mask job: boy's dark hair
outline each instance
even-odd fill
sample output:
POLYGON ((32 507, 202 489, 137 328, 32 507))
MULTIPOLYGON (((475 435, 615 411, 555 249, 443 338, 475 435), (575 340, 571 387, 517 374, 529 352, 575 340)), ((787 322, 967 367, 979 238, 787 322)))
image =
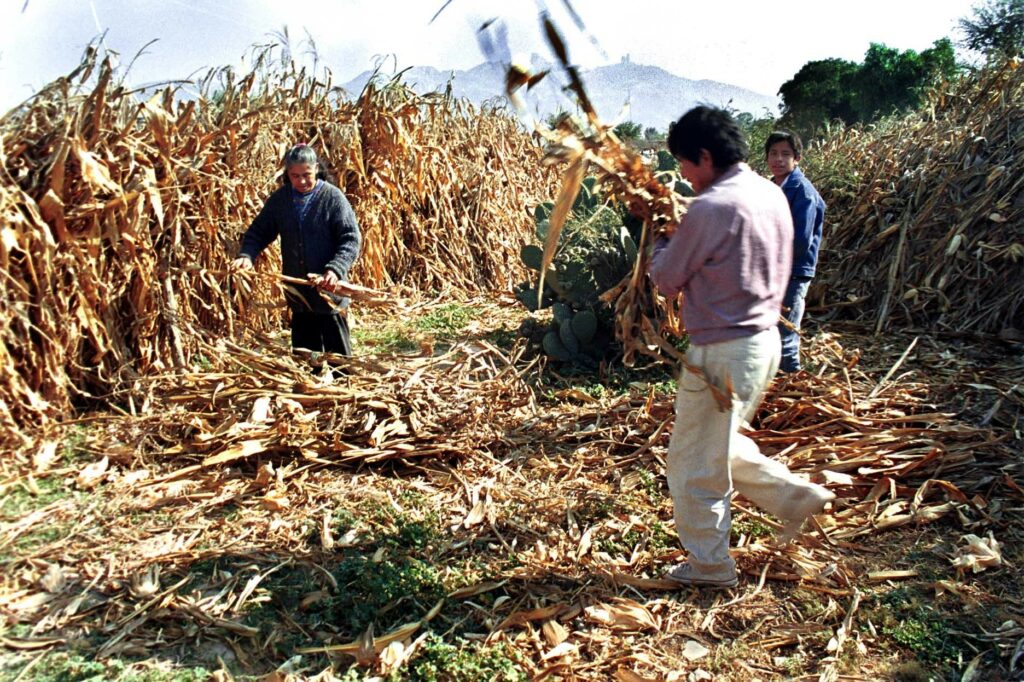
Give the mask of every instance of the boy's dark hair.
POLYGON ((670 126, 667 142, 669 150, 675 157, 685 159, 695 164, 699 163, 701 149, 706 149, 711 154, 713 165, 716 169, 723 170, 738 162, 746 160, 749 149, 743 133, 731 115, 725 110, 701 105, 695 107, 684 114, 680 119, 670 126))
POLYGON ((771 133, 766 140, 764 150, 766 156, 773 145, 780 142, 785 142, 789 143, 793 150, 795 159, 800 160, 802 153, 802 143, 798 134, 787 130, 776 130, 771 133))

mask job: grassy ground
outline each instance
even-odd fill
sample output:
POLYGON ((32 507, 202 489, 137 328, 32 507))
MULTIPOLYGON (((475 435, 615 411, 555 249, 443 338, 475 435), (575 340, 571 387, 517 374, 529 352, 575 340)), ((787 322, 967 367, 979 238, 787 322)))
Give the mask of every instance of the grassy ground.
MULTIPOLYGON (((111 442, 104 415, 41 436, 39 453, 53 454, 45 471, 26 465, 4 471, 0 517, 0 608, 2 612, 0 679, 67 680, 344 679, 478 680, 575 679, 664 680, 889 679, 893 680, 1008 679, 1024 638, 1021 586, 1014 568, 1022 563, 1020 463, 1010 459, 951 480, 974 498, 931 523, 906 525, 833 543, 813 533, 788 549, 771 548, 772 520, 743 505, 734 510, 733 540, 744 576, 738 589, 721 592, 672 589, 657 578, 679 556, 663 472, 664 438, 649 438, 671 413, 674 381, 665 369, 606 367, 597 375, 534 366, 522 375, 535 397, 535 415, 456 458, 424 458, 340 466, 276 455, 235 462, 216 471, 173 478, 186 464, 169 455, 160 433, 142 434, 130 450, 111 442), (951 563, 968 532, 1001 540, 1005 565, 974 574, 958 572, 951 563), (92 479, 83 470, 106 456, 119 471, 92 479), (142 470, 148 482, 172 475, 160 485, 140 488, 131 478, 142 470)), ((486 344, 510 353, 523 311, 505 300, 429 303, 398 319, 370 314, 354 326, 357 356, 392 360, 441 353, 456 343, 486 344)), ((941 373, 929 353, 950 349, 923 343, 897 375, 932 381, 930 402, 962 413, 962 429, 974 429, 992 408, 985 389, 949 390, 957 363, 941 373)), ((890 349, 855 332, 817 333, 862 350, 862 363, 879 380, 906 344, 889 338, 890 349)), ((1020 449, 1013 391, 989 420, 996 451, 1020 449)), ((977 374, 993 363, 984 349, 967 349, 980 354, 969 370, 977 374)))

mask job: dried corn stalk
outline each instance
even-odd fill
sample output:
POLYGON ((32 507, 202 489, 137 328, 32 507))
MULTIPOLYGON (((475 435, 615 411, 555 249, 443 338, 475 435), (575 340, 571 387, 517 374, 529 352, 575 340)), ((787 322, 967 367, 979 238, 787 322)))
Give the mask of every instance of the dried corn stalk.
MULTIPOLYGON (((673 190, 657 179, 653 171, 634 150, 621 142, 608 126, 602 124, 589 98, 577 68, 570 63, 567 49, 555 25, 545 13, 543 20, 546 36, 568 80, 567 90, 573 92, 584 115, 583 121, 564 116, 553 131, 540 130, 549 142, 545 161, 556 166, 568 165, 550 223, 541 268, 543 274, 551 262, 564 220, 585 175, 595 175, 600 194, 621 205, 645 226, 638 245, 638 255, 631 273, 618 285, 602 295, 602 299, 613 306, 616 314, 616 337, 623 345, 623 362, 630 367, 639 354, 681 362, 682 356, 666 339, 666 332, 679 336, 682 332, 679 310, 681 296, 667 301, 650 288, 646 274, 648 261, 647 252, 652 236, 668 225, 676 225, 685 211, 683 203, 673 190)), ((510 98, 520 82, 512 77, 517 66, 509 65, 510 98)))
POLYGON ((1000 68, 979 73, 934 94, 928 106, 919 113, 870 128, 837 129, 806 156, 815 180, 829 204, 820 275, 808 303, 826 310, 836 306, 872 323, 878 333, 894 322, 961 331, 997 332, 1007 328, 1024 328, 1024 170, 1021 142, 1024 132, 1024 67, 1011 63, 1000 68))
MULTIPOLYGON (((49 86, 1 119, 0 223, 0 362, 0 419, 6 435, 18 441, 17 425, 50 419, 78 400, 94 398, 117 402, 138 377, 186 367, 197 353, 200 337, 280 328, 284 312, 278 287, 262 285, 243 295, 244 284, 224 275, 241 234, 273 188, 281 154, 293 141, 309 141, 320 150, 352 201, 364 232, 364 250, 352 276, 370 288, 398 284, 430 290, 478 291, 508 288, 522 276, 517 247, 533 225, 526 208, 551 193, 553 175, 537 162, 543 152, 513 117, 493 108, 482 111, 441 95, 417 96, 399 82, 368 86, 355 102, 340 97, 336 89, 291 65, 269 67, 271 50, 258 55, 255 70, 239 80, 229 71, 212 71, 201 81, 199 98, 185 101, 169 88, 141 103, 119 85, 110 63, 91 50, 74 74, 49 86)), ((258 266, 264 272, 279 269, 276 246, 258 266)))

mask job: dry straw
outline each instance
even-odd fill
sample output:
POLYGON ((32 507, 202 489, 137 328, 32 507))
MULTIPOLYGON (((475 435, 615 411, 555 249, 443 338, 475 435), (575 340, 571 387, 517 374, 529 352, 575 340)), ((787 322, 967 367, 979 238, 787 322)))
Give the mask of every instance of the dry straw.
POLYGON ((935 93, 922 112, 870 128, 837 129, 807 155, 817 185, 822 188, 829 205, 820 283, 811 294, 811 304, 823 309, 846 309, 872 324, 877 334, 896 324, 947 330, 991 333, 1024 328, 1024 168, 1024 68, 1013 62, 1000 68, 976 74, 935 93))
MULTIPOLYGON (((281 326, 283 311, 278 287, 260 286, 244 297, 226 275, 227 261, 236 254, 239 236, 276 183, 281 153, 294 140, 312 141, 355 206, 364 234, 364 249, 354 273, 355 280, 372 288, 399 284, 428 291, 454 287, 463 293, 508 288, 523 275, 516 253, 533 225, 527 210, 552 192, 551 174, 538 163, 542 150, 513 117, 498 109, 479 110, 441 94, 420 96, 396 81, 370 85, 352 102, 328 81, 316 79, 270 49, 256 55, 254 71, 239 79, 229 70, 212 71, 200 82, 201 94, 191 100, 169 87, 142 102, 125 89, 108 61, 91 49, 75 73, 49 86, 0 120, 2 143, 0 282, 0 422, 11 436, 20 424, 44 422, 89 397, 117 404, 138 377, 188 366, 204 334, 236 336, 243 329, 263 331, 281 326)), ((279 268, 276 247, 258 268, 272 273, 279 268)))

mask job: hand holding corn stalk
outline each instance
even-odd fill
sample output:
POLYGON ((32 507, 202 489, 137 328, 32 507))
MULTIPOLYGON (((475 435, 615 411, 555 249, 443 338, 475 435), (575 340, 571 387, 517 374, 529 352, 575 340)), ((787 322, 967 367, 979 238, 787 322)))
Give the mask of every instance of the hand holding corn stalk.
POLYGON ((284 275, 277 275, 280 281, 293 284, 310 285, 325 293, 348 297, 363 304, 374 306, 391 305, 395 303, 388 295, 381 291, 365 287, 339 279, 332 270, 322 275, 309 273, 306 280, 284 275))
MULTIPOLYGON (((545 160, 548 164, 567 164, 561 187, 551 213, 540 266, 541 279, 537 293, 543 292, 544 277, 552 263, 562 230, 571 212, 574 201, 587 174, 596 175, 597 186, 605 197, 622 204, 632 215, 643 222, 643 229, 637 245, 637 257, 630 274, 600 297, 613 308, 616 314, 615 336, 623 345, 623 364, 632 365, 639 354, 680 362, 683 356, 665 336, 667 332, 677 337, 683 334, 679 312, 680 299, 667 300, 657 295, 647 283, 647 247, 653 236, 672 233, 685 211, 685 201, 657 178, 652 170, 637 153, 621 142, 611 129, 600 122, 576 68, 570 64, 567 48, 550 18, 545 15, 543 19, 545 35, 569 80, 568 90, 574 93, 586 118, 581 122, 565 116, 552 131, 538 126, 538 133, 548 140, 548 148, 545 160)), ((510 76, 507 80, 510 98, 514 90, 529 82, 510 76)))

